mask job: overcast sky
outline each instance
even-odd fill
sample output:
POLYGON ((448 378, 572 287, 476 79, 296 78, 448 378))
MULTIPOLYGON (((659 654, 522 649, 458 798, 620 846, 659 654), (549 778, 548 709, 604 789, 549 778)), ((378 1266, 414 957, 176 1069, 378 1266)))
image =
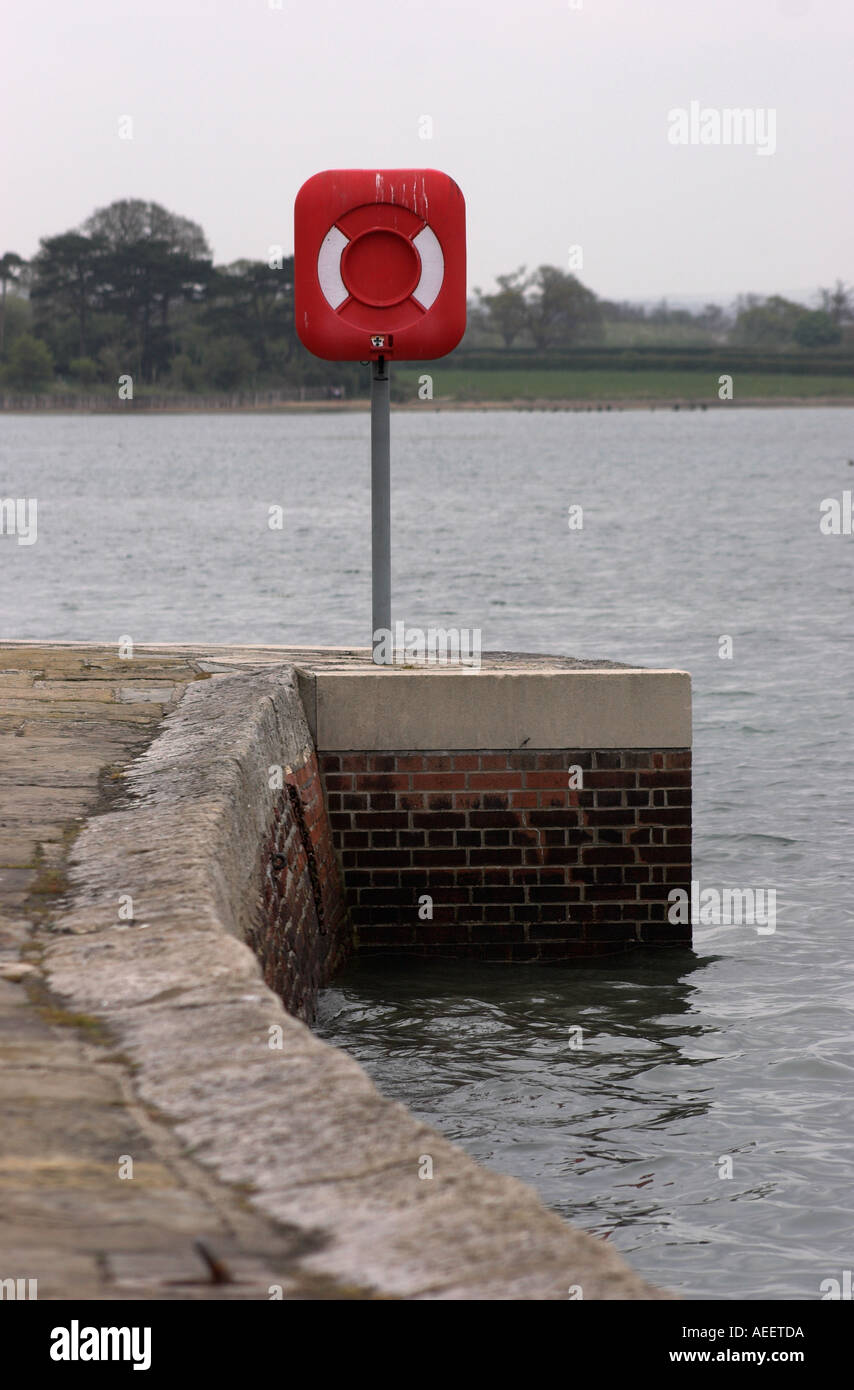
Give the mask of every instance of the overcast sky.
POLYGON ((339 167, 435 167, 453 175, 466 195, 470 286, 489 287, 499 272, 548 262, 569 269, 569 246, 582 247, 581 279, 602 296, 640 299, 687 296, 729 298, 740 292, 803 294, 838 278, 854 282, 854 184, 851 145, 854 128, 854 2, 848 0, 417 0, 131 0, 27 0, 5 9, 2 41, 0 250, 32 256, 40 238, 76 227, 93 210, 123 196, 151 199, 202 224, 219 264, 244 256, 265 260, 271 243, 292 251, 292 206, 299 184, 318 170, 339 167), (763 156, 755 146, 671 144, 668 113, 694 101, 704 108, 776 111, 776 150, 763 156), (119 139, 120 117, 132 117, 133 139, 119 139), (425 115, 433 121, 433 139, 419 138, 425 115))

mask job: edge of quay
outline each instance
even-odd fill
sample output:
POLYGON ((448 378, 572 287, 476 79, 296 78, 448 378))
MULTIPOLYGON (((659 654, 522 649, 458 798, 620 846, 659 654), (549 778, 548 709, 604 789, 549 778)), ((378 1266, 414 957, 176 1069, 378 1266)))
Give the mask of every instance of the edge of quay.
POLYGON ((615 1251, 545 1209, 534 1191, 518 1181, 489 1172, 379 1092, 355 1061, 315 1037, 302 1019, 311 1017, 314 995, 351 948, 352 915, 340 850, 325 807, 321 747, 316 748, 299 692, 318 667, 363 657, 302 649, 156 647, 144 651, 206 654, 211 678, 190 683, 149 747, 126 769, 123 794, 112 808, 87 820, 72 849, 69 891, 45 938, 42 965, 51 991, 74 1009, 101 1020, 126 1060, 138 1100, 172 1127, 185 1152, 223 1183, 241 1187, 255 1211, 292 1232, 300 1276, 338 1280, 355 1297, 528 1299, 605 1298, 669 1298, 635 1274, 615 1251), (116 920, 120 894, 133 900, 133 920, 116 920), (434 1180, 419 1180, 420 1159, 430 1154, 434 1180))

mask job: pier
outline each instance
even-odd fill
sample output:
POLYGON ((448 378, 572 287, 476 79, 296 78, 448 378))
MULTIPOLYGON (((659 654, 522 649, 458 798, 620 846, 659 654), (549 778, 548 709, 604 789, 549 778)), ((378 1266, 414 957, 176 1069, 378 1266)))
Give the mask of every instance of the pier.
POLYGON ((434 955, 582 968, 592 955, 690 946, 690 927, 668 922, 668 892, 690 886, 690 682, 686 673, 501 653, 484 654, 481 669, 373 667, 367 650, 140 646, 121 657, 118 645, 5 643, 0 664, 2 862, 0 866, 0 1057, 8 1114, 0 1165, 7 1215, 6 1261, 39 1280, 39 1297, 388 1298, 661 1298, 608 1245, 568 1226, 520 1182, 487 1171, 380 1093, 357 1064, 309 1031, 317 993, 352 952, 434 955), (197 1243, 229 1272, 218 1283, 197 1243))

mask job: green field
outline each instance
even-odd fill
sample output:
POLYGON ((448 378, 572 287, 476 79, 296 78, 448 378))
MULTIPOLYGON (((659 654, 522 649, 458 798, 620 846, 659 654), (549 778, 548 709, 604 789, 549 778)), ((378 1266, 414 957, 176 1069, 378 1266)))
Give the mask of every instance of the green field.
MULTIPOLYGON (((418 398, 418 378, 428 373, 433 379, 433 400, 477 402, 523 400, 616 402, 626 400, 718 404, 718 374, 702 371, 638 370, 577 370, 520 369, 470 370, 442 366, 441 362, 417 366, 409 365, 392 368, 393 397, 400 402, 418 398)), ((750 399, 805 399, 825 397, 854 400, 854 377, 742 373, 735 370, 733 375, 733 402, 750 399)))
POLYGON ((620 322, 608 321, 603 326, 603 345, 610 347, 641 346, 656 346, 670 349, 685 346, 714 347, 719 340, 712 332, 692 325, 680 324, 660 324, 638 321, 626 321, 620 322))

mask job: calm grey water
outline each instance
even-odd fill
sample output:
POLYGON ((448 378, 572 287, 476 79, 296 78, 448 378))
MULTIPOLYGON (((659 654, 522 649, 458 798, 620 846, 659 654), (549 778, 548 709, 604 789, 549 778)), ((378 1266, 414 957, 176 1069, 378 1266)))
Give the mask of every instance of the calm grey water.
MULTIPOLYGON (((852 914, 853 538, 819 533, 820 502, 854 487, 854 415, 840 408, 702 412, 397 414, 392 421, 396 619, 483 629, 483 645, 686 667, 693 673, 695 704, 695 875, 704 887, 775 887, 778 895, 777 931, 766 936, 749 927, 697 927, 694 956, 665 955, 579 969, 355 966, 323 996, 319 1031, 364 1063, 379 1085, 487 1164, 530 1181, 553 1208, 622 1249, 646 1276, 690 1297, 819 1298, 819 1283, 854 1267, 854 1108, 852 914), (584 506, 584 530, 568 532, 567 507, 584 506), (719 659, 719 638, 733 638, 733 660, 719 659), (570 1049, 570 1028, 583 1027, 584 1049, 570 1049)), ((0 536, 0 631, 6 637, 366 644, 370 612, 368 416, 0 417, 0 497, 38 497, 39 537, 31 547, 0 536), (285 509, 283 530, 266 525, 272 505, 285 509)))

